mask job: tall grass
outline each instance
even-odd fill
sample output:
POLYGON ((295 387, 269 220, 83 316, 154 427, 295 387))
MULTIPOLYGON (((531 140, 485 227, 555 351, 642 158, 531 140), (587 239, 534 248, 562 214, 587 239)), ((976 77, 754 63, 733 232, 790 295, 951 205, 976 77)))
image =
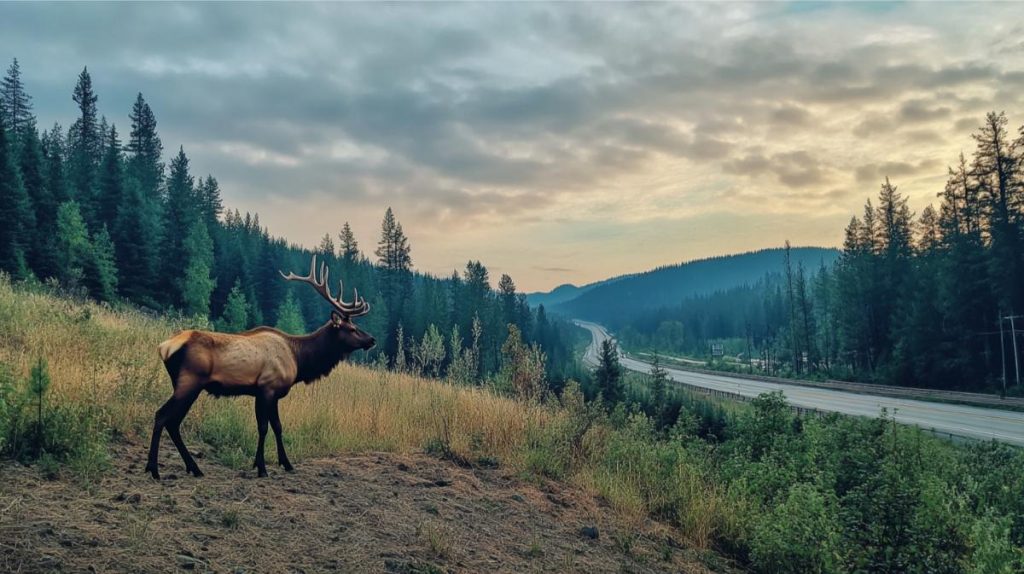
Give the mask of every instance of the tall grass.
MULTIPOLYGON (((697 545, 708 546, 720 521, 717 492, 702 483, 700 476, 685 466, 664 485, 653 484, 645 459, 632 460, 628 441, 643 439, 610 428, 601 411, 585 404, 577 389, 568 391, 562 405, 523 402, 480 388, 463 386, 343 363, 329 377, 310 385, 297 385, 280 406, 288 451, 293 459, 370 451, 408 452, 440 451, 462 461, 500 464, 531 476, 567 480, 604 499, 630 522, 655 514, 679 519, 697 545)), ((111 439, 146 445, 155 411, 171 394, 171 384, 156 352, 157 344, 181 329, 205 326, 200 322, 151 316, 129 307, 113 307, 68 297, 49 286, 14 284, 0 276, 0 361, 23 378, 39 356, 47 359, 52 380, 47 399, 54 408, 91 413, 94 443, 86 455, 102 454, 104 441, 111 439)), ((242 468, 251 464, 256 444, 256 431, 251 400, 200 397, 182 425, 186 442, 205 442, 219 461, 242 468)), ((89 455, 72 460, 73 464, 88 466, 89 455)), ((275 450, 269 447, 267 457, 275 457, 275 450)), ((164 463, 178 464, 176 457, 164 463)))
MULTIPOLYGON (((446 442, 453 451, 468 458, 487 454, 516 465, 523 454, 527 427, 544 425, 554 414, 548 409, 492 394, 483 389, 453 386, 408 375, 342 364, 328 377, 312 385, 297 385, 280 406, 290 450, 297 458, 372 450, 405 452, 422 449, 441 438, 440 424, 448 426, 446 442)), ((0 361, 17 373, 26 373, 39 357, 46 357, 53 382, 47 396, 55 405, 72 405, 94 409, 99 423, 113 435, 135 440, 148 437, 156 408, 171 395, 171 384, 156 351, 156 345, 180 329, 195 327, 188 321, 152 317, 131 308, 117 308, 61 297, 42 286, 15 286, 5 278, 0 280, 0 361)), ((185 420, 183 432, 193 438, 201 437, 216 447, 249 453, 255 449, 255 424, 250 400, 215 399, 205 395, 199 399, 185 420)))
MULTIPOLYGON (((462 386, 343 363, 325 380, 294 388, 280 408, 292 460, 366 451, 437 452, 462 463, 499 464, 533 480, 561 480, 607 502, 621 522, 615 542, 628 552, 633 534, 652 517, 671 523, 693 547, 722 551, 761 572, 935 571, 1016 572, 1024 568, 1024 452, 997 443, 956 447, 890 421, 849 418, 795 419, 781 396, 764 395, 746 406, 727 409, 675 398, 672 416, 619 406, 609 415, 600 404, 585 401, 578 385, 570 382, 557 400, 525 402, 483 388, 462 386)), ((202 321, 152 317, 131 308, 110 307, 72 298, 49 286, 13 284, 0 274, 0 452, 19 457, 38 417, 46 426, 40 467, 47 476, 68 469, 73 475, 89 477, 105 471, 110 441, 127 441, 144 449, 156 409, 171 393, 171 385, 155 350, 158 343, 182 328, 203 327, 202 321), (34 402, 27 379, 33 366, 47 365, 44 403, 34 402)), ((248 467, 254 456, 256 433, 251 399, 198 399, 182 430, 188 443, 204 442, 212 456, 230 465, 248 467)), ((632 401, 645 404, 639 383, 630 384, 632 401)), ((181 464, 175 455, 166 464, 181 464)))

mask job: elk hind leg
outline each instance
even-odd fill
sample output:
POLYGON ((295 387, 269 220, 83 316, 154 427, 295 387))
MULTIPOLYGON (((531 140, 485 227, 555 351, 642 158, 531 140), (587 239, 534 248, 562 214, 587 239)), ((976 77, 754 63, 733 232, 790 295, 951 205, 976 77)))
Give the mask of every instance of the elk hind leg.
POLYGON ((255 412, 259 436, 254 465, 258 472, 258 477, 264 477, 268 476, 264 456, 264 450, 265 440, 268 428, 269 416, 269 399, 261 394, 257 394, 255 398, 255 412))
POLYGON ((270 404, 269 413, 269 419, 271 427, 274 432, 276 441, 278 462, 285 470, 289 472, 293 471, 293 467, 290 462, 284 449, 282 425, 281 424, 278 407, 279 399, 273 399, 270 404))

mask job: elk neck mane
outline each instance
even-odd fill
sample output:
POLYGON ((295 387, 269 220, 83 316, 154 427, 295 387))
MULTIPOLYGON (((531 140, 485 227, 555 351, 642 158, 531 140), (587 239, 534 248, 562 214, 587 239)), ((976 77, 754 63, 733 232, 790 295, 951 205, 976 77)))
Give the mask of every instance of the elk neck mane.
POLYGON ((296 382, 310 383, 328 375, 341 361, 345 360, 351 351, 342 347, 331 332, 332 328, 331 323, 327 323, 312 333, 296 336, 285 335, 291 346, 294 354, 297 366, 296 382))

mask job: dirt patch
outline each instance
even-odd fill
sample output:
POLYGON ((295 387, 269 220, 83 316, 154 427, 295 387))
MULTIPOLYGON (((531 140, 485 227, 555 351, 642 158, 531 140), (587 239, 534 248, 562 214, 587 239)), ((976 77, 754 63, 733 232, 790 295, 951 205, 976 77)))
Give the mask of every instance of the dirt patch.
POLYGON ((271 468, 269 478, 255 479, 255 471, 240 472, 201 458, 198 462, 207 476, 197 479, 187 476, 173 448, 161 452, 163 481, 153 481, 144 472, 144 447, 130 444, 113 449, 114 469, 99 484, 84 486, 68 479, 44 480, 36 469, 0 461, 0 572, 151 572, 176 571, 249 572, 624 572, 708 572, 696 553, 679 545, 672 529, 651 521, 639 529, 619 527, 611 512, 590 497, 557 483, 529 484, 504 469, 465 469, 426 455, 369 454, 299 462, 295 474, 271 468))

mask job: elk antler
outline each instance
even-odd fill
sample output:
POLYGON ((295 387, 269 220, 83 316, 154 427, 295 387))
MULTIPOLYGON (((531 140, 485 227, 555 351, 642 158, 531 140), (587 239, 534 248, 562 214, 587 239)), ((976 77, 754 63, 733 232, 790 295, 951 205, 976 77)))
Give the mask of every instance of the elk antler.
POLYGON ((354 299, 352 303, 343 302, 343 282, 339 278, 339 292, 337 299, 333 297, 328 286, 329 270, 325 261, 321 263, 318 280, 316 270, 316 253, 312 258, 309 276, 298 276, 290 272, 287 276, 282 271, 278 272, 286 279, 306 283, 312 286, 316 292, 329 302, 336 311, 347 318, 352 318, 366 315, 369 311, 370 307, 368 303, 358 295, 358 291, 354 289, 354 299))

